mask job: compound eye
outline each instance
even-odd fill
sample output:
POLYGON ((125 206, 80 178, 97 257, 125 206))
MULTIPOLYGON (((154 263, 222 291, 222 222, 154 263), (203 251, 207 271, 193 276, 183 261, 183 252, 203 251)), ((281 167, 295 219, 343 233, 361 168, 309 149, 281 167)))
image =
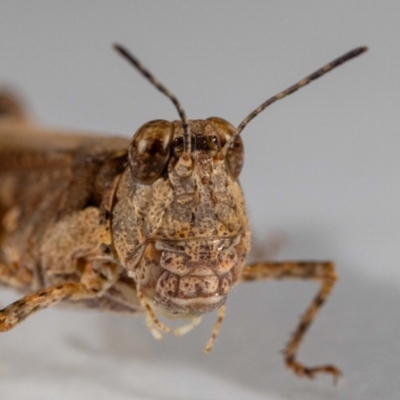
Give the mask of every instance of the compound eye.
MULTIPOLYGON (((226 154, 226 166, 229 174, 234 180, 238 177, 242 169, 244 158, 244 148, 242 140, 240 136, 236 136, 232 143, 230 144, 226 154)), ((206 120, 212 125, 218 136, 220 144, 222 148, 226 145, 228 145, 228 143, 236 133, 236 129, 227 121, 221 118, 217 117, 211 117, 206 120)))
POLYGON ((161 176, 169 160, 171 143, 173 132, 173 124, 164 120, 156 120, 144 124, 134 135, 129 151, 129 164, 134 179, 140 183, 148 185, 152 183, 161 176))
POLYGON ((240 136, 236 136, 232 144, 229 146, 226 157, 226 162, 227 168, 232 178, 236 179, 239 175, 241 171, 243 166, 244 156, 244 149, 243 142, 240 136))
POLYGON ((213 156, 215 156, 221 148, 219 139, 217 135, 213 134, 213 135, 207 137, 207 140, 210 153, 213 156))

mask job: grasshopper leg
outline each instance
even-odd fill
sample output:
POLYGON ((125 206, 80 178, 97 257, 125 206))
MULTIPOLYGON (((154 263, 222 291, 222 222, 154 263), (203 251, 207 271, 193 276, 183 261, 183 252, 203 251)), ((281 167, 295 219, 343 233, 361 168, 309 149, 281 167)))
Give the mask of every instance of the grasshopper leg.
POLYGON ((321 282, 321 286, 311 303, 302 316, 300 322, 287 345, 284 351, 285 362, 287 367, 293 370, 296 375, 312 378, 318 373, 327 373, 332 375, 335 382, 341 375, 341 371, 332 365, 325 365, 310 367, 306 366, 297 360, 297 354, 299 346, 312 322, 320 309, 329 296, 337 279, 334 264, 330 262, 302 262, 290 261, 288 262, 266 262, 254 263, 246 266, 243 271, 241 278, 243 282, 256 280, 279 279, 292 279, 313 280, 321 282))
POLYGON ((18 300, 0 311, 0 332, 5 332, 12 329, 26 318, 34 313, 64 300, 77 298, 81 297, 78 295, 85 293, 87 290, 82 283, 66 283, 64 284, 50 287, 37 291, 18 300))
POLYGON ((96 297, 102 295, 109 286, 109 282, 104 279, 104 274, 100 274, 95 271, 91 263, 88 263, 82 276, 80 282, 69 282, 48 287, 27 295, 11 304, 0 311, 0 332, 4 332, 9 331, 29 316, 36 312, 59 303, 67 300, 74 301, 96 297))

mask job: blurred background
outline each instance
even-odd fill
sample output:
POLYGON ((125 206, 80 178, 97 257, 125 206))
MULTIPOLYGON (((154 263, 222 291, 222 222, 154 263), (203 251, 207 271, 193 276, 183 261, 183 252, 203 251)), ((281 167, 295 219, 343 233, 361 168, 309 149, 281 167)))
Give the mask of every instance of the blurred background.
MULTIPOLYGON (((369 45, 370 51, 266 110, 243 130, 246 155, 241 181, 246 195, 255 248, 262 249, 278 238, 281 244, 277 259, 334 259, 341 279, 303 343, 298 357, 307 364, 334 363, 344 371, 344 379, 335 387, 328 376, 319 376, 313 381, 297 378, 284 368, 280 353, 318 287, 314 282, 261 282, 238 286, 229 297, 226 320, 213 352, 207 357, 202 352, 216 317, 209 314, 195 331, 182 338, 167 337, 161 342, 154 341, 147 330, 143 318, 54 309, 41 312, 11 332, 0 336, 0 391, 4 400, 51 399, 186 399, 397 399, 400 388, 400 242, 399 115, 400 97, 399 2, 366 0, 341 2, 299 1, 141 1, 0 1, 0 85, 15 88, 23 96, 33 117, 39 122, 53 127, 131 137, 139 126, 150 119, 178 119, 173 106, 110 48, 115 41, 124 44, 180 99, 190 119, 219 116, 236 125, 251 111, 266 99, 356 46, 369 45)), ((0 296, 2 307, 17 298, 14 292, 2 290, 0 296)))

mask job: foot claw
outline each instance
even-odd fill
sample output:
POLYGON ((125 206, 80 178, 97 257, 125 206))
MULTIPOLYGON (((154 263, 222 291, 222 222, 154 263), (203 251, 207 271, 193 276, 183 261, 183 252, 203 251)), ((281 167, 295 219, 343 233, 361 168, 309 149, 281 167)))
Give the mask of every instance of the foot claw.
POLYGON ((339 380, 342 376, 342 372, 333 365, 328 365, 312 367, 306 367, 298 363, 294 362, 288 364, 287 367, 292 369, 295 374, 300 377, 306 377, 313 380, 316 374, 321 373, 331 374, 333 378, 333 384, 337 384, 339 380))

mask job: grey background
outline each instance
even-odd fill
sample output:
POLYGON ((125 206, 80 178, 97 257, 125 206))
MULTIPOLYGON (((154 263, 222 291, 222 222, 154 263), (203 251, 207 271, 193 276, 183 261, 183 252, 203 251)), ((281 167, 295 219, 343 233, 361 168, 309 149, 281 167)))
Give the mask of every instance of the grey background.
MULTIPOLYGON (((299 356, 306 363, 333 362, 342 368, 346 377, 336 387, 324 375, 311 382, 294 377, 284 367, 279 353, 316 289, 315 283, 260 282, 236 288, 229 298, 227 319, 211 356, 201 354, 216 316, 208 315, 202 325, 184 338, 167 337, 161 342, 154 341, 147 332, 143 319, 54 309, 43 312, 0 338, 0 389, 2 399, 308 399, 397 399, 400 388, 400 292, 399 131, 399 2, 395 1, 250 1, 57 1, 0 1, 0 82, 19 88, 36 119, 51 126, 131 136, 142 123, 155 118, 174 119, 178 118, 171 104, 110 49, 110 43, 119 42, 131 49, 181 100, 190 118, 223 117, 236 125, 261 102, 345 52, 360 45, 368 45, 371 51, 268 109, 243 131, 247 158, 241 180, 246 195, 254 242, 262 247, 272 237, 285 236, 278 258, 335 259, 341 280, 307 336, 299 356)), ((3 289, 0 298, 3 305, 18 297, 3 289)))

